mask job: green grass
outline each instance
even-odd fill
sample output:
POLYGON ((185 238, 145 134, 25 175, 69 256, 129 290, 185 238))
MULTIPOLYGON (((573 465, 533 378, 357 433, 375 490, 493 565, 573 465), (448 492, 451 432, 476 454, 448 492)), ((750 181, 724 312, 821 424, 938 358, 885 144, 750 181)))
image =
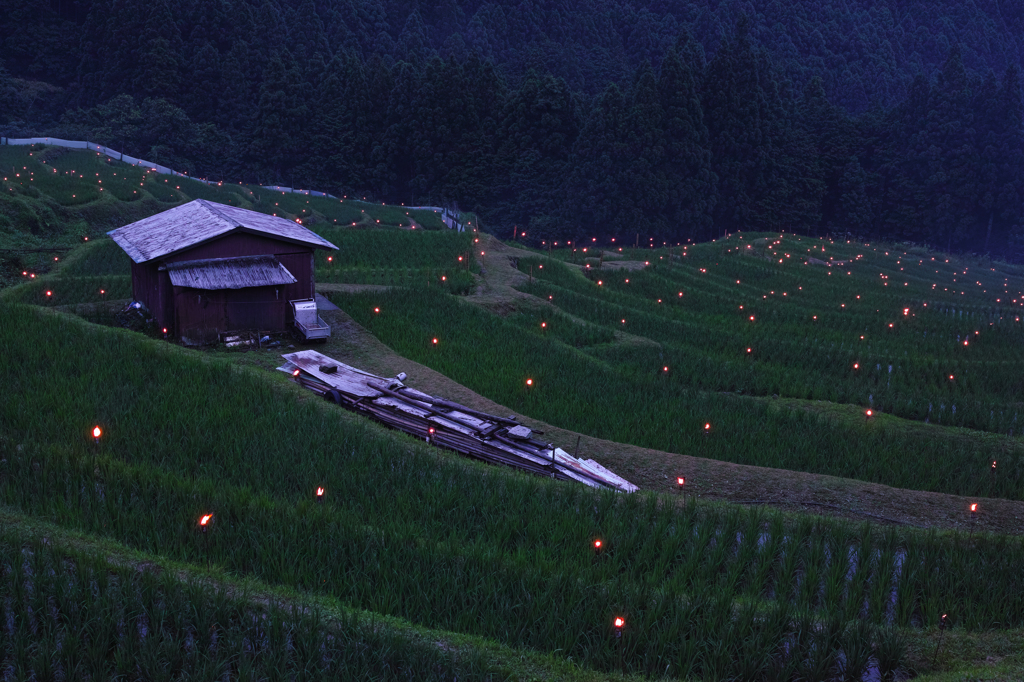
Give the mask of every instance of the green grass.
POLYGON ((84 303, 100 303, 107 301, 131 298, 131 277, 123 275, 108 275, 87 277, 59 277, 51 276, 40 278, 3 292, 1 298, 6 301, 26 303, 45 307, 73 305, 84 303))
POLYGON ((59 274, 63 277, 131 276, 131 260, 125 252, 112 240, 107 238, 93 240, 72 251, 59 265, 59 274))
MULTIPOLYGON (((469 264, 474 238, 471 233, 398 231, 381 229, 355 230, 328 227, 317 230, 321 236, 339 246, 339 252, 317 252, 318 277, 321 273, 329 275, 331 268, 354 267, 391 268, 397 269, 430 267, 434 268, 467 269, 469 264)), ((474 263, 473 270, 479 270, 474 263)))
MULTIPOLYGON (((0 249, 24 249, 77 246, 84 238, 99 239, 105 232, 195 199, 200 198, 300 221, 315 231, 343 226, 360 230, 372 228, 407 230, 415 223, 418 230, 447 231, 437 214, 431 211, 413 211, 400 206, 383 206, 351 198, 337 199, 278 192, 255 186, 225 183, 210 185, 188 178, 161 175, 90 152, 35 145, 30 147, 4 146, 0 149, 0 249)), ((20 272, 27 269, 42 274, 52 267, 43 254, 19 251, 9 255, 0 253, 0 287, 16 283, 20 272)))
MULTIPOLYGON (((35 174, 2 185, 0 233, 20 245, 85 243, 0 296, 1 379, 11 400, 0 402, 0 504, 7 505, 0 537, 0 566, 7 577, 25 569, 45 578, 1 582, 0 660, 4 675, 41 678, 76 659, 63 644, 84 628, 74 591, 89 583, 97 608, 89 628, 124 633, 123 623, 160 624, 138 639, 117 634, 96 650, 94 676, 108 677, 133 660, 135 675, 171 670, 202 677, 251 665, 255 674, 386 675, 478 679, 517 677, 590 679, 622 669, 647 676, 770 679, 840 675, 839 660, 937 674, 960 668, 983 677, 982 641, 1013 641, 1024 622, 1022 563, 1022 539, 985 534, 921 532, 641 494, 623 497, 489 467, 436 451, 315 399, 278 376, 77 319, 45 307, 103 308, 103 301, 130 295, 129 260, 95 226, 133 219, 198 196, 301 220, 342 248, 317 262, 317 281, 400 285, 390 292, 331 295, 351 316, 393 348, 526 415, 605 438, 726 460, 846 476, 910 488, 1023 499, 1024 448, 1013 430, 1019 406, 1021 269, 994 263, 954 260, 921 251, 752 234, 697 246, 611 251, 605 257, 648 261, 643 271, 613 272, 596 259, 586 275, 559 262, 595 255, 562 251, 518 261, 523 271, 533 264, 535 304, 521 301, 498 316, 443 293, 475 287, 472 235, 404 229, 410 217, 430 228, 431 215, 409 216, 405 209, 155 176, 86 153, 0 148, 0 158, 35 174), (799 264, 797 253, 821 255, 861 256, 849 274, 799 264), (956 646, 933 667, 934 623, 948 612, 956 646), (257 585, 312 610, 294 611, 227 585, 257 585), (208 631, 202 613, 217 622, 218 639, 201 662, 188 643, 208 631), (107 555, 149 557, 169 572, 137 571, 107 555), (240 651, 284 630, 293 647, 240 651), (52 546, 55 536, 83 538, 76 550, 52 546), (889 413, 868 423, 859 416, 868 404, 889 413), (206 537, 195 527, 201 513, 215 514, 206 537), (78 187, 95 189, 98 199, 78 205, 78 187), (627 618, 621 641, 610 626, 615 614, 627 618), (97 422, 106 430, 98 448, 87 434, 97 422), (314 505, 311 490, 325 485, 328 501, 314 505)), ((1019 661, 996 666, 1011 677, 1019 661)))
POLYGON ((615 670, 621 656, 609 626, 612 616, 624 613, 629 625, 621 654, 625 667, 633 672, 710 675, 720 666, 728 674, 807 664, 826 637, 848 648, 886 636, 873 628, 850 630, 848 621, 930 623, 947 610, 959 627, 980 628, 1024 623, 1024 605, 1004 597, 1024 590, 1017 567, 1024 556, 1019 538, 927 534, 806 518, 795 522, 777 513, 698 504, 679 507, 653 495, 619 496, 438 456, 417 441, 389 433, 311 397, 280 378, 246 370, 124 332, 21 306, 4 306, 5 386, 21 398, 0 407, 4 437, 0 501, 34 517, 188 564, 209 561, 219 570, 420 624, 571 658, 592 670, 615 670), (215 522, 206 539, 195 528, 201 513, 213 513, 215 522), (95 422, 107 430, 97 451, 87 433, 95 422), (319 484, 328 490, 328 502, 316 506, 310 492, 319 484), (790 642, 802 656, 780 656, 782 642, 790 642), (607 549, 597 557, 589 545, 598 536, 607 549), (843 588, 852 565, 855 589, 843 588))
POLYGON ((474 236, 470 233, 458 233, 450 231, 402 231, 390 229, 373 229, 357 230, 341 228, 325 228, 318 231, 321 235, 339 247, 337 252, 319 252, 315 255, 316 279, 321 284, 339 283, 366 284, 411 287, 437 287, 449 293, 467 295, 475 286, 476 281, 471 273, 479 271, 479 267, 471 255, 474 236))
MULTIPOLYGON (((746 464, 834 475, 918 490, 1024 499, 1024 448, 1018 439, 1000 436, 974 440, 939 428, 925 434, 904 429, 898 419, 837 419, 834 414, 794 409, 743 396, 697 391, 674 377, 680 365, 669 365, 663 350, 636 345, 622 346, 599 344, 578 351, 555 334, 545 336, 535 323, 525 327, 517 320, 505 320, 469 304, 426 290, 351 294, 331 293, 330 298, 362 325, 403 356, 425 364, 505 406, 554 425, 613 441, 746 464), (993 483, 989 468, 992 460, 999 459, 999 474, 993 483), (712 424, 712 434, 703 434, 705 422, 712 424), (635 358, 646 358, 650 363, 641 365, 635 358)), ((565 324, 552 318, 552 330, 565 324)))
MULTIPOLYGON (((577 271, 542 258, 520 260, 520 270, 533 269, 536 281, 522 290, 549 300, 567 312, 610 329, 617 329, 655 341, 657 348, 603 351, 602 360, 635 368, 670 365, 675 380, 693 388, 851 403, 913 419, 1008 434, 1019 433, 1024 421, 1021 303, 1024 277, 1020 268, 992 263, 970 271, 974 291, 940 292, 966 264, 933 261, 928 253, 881 252, 852 245, 829 245, 829 253, 858 260, 849 268, 820 268, 789 260, 781 265, 746 249, 741 236, 734 236, 731 245, 720 243, 678 249, 651 251, 652 265, 639 272, 593 270, 585 277, 577 271), (909 286, 895 287, 897 275, 909 286)), ((820 254, 820 241, 787 237, 780 244, 820 254)))

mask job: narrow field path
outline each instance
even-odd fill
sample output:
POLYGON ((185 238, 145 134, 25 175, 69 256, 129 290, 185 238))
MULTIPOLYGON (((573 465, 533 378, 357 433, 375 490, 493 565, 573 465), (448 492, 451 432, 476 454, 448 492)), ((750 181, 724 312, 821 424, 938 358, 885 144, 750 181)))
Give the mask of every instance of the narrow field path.
MULTIPOLYGON (((925 528, 966 529, 970 526, 969 503, 980 501, 976 530, 1024 535, 1024 502, 968 498, 938 493, 900 489, 844 478, 729 463, 700 457, 698 453, 681 454, 650 449, 600 439, 518 415, 530 428, 544 432, 545 439, 574 454, 578 446, 580 456, 593 459, 646 490, 677 493, 676 475, 686 475, 686 491, 703 499, 776 507, 780 509, 925 528)), ((503 415, 513 412, 437 372, 396 353, 338 309, 321 313, 334 330, 322 352, 341 361, 386 377, 406 371, 408 384, 433 395, 442 396, 486 412, 503 415)), ((477 292, 466 300, 498 314, 509 314, 521 306, 538 307, 550 304, 517 290, 513 287, 527 282, 529 276, 515 269, 512 259, 537 255, 502 243, 489 235, 481 235, 478 247, 483 272, 477 292)), ((320 291, 360 291, 384 289, 374 285, 319 285, 320 291)), ((787 409, 814 408, 811 401, 786 401, 787 409)), ((620 341, 651 343, 622 333, 620 341)))

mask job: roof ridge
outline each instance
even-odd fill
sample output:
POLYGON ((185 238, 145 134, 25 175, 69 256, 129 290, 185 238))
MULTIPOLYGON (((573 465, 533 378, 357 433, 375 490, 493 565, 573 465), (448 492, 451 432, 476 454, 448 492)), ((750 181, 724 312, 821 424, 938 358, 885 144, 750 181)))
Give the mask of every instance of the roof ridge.
POLYGON ((216 208, 215 209, 213 203, 203 199, 197 199, 193 200, 202 204, 206 209, 225 222, 231 225, 233 229, 241 227, 236 221, 231 220, 216 208))

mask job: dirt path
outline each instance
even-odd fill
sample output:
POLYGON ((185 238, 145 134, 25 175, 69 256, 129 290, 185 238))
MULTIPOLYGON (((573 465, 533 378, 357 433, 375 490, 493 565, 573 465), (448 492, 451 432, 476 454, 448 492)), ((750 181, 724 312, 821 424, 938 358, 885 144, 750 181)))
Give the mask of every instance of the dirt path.
MULTIPOLYGON (((980 502, 976 530, 1024 535, 1024 502, 969 498, 897 488, 836 477, 743 465, 612 442, 560 428, 520 415, 521 422, 545 433, 544 438, 573 453, 579 441, 579 456, 593 459, 646 490, 676 492, 676 475, 686 475, 686 492, 707 499, 754 505, 768 505, 779 509, 924 528, 967 529, 971 522, 967 511, 971 502, 980 502)), ((513 411, 474 392, 430 368, 400 356, 371 335, 341 310, 325 311, 322 316, 332 325, 333 336, 322 352, 341 361, 384 376, 393 376, 402 370, 408 374, 407 384, 434 395, 440 395, 474 408, 496 414, 509 414, 513 411)), ((466 299, 501 315, 514 311, 518 305, 543 306, 547 303, 512 288, 527 281, 529 276, 516 270, 509 258, 532 256, 537 254, 509 246, 487 235, 481 235, 479 249, 486 254, 480 259, 484 272, 476 294, 466 299)), ((321 291, 363 289, 357 285, 320 285, 321 291)), ((628 335, 620 335, 628 343, 628 335)))

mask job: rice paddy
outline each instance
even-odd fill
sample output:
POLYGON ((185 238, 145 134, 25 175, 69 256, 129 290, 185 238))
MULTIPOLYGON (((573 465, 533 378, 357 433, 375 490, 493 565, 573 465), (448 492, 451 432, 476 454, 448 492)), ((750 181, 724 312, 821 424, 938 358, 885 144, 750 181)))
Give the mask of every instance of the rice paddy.
POLYGON ((146 338, 19 306, 5 306, 3 341, 12 358, 2 380, 24 399, 3 406, 4 461, 0 501, 26 514, 176 560, 220 569, 431 627, 487 637, 505 644, 570 656, 589 669, 706 676, 751 674, 756 679, 786 679, 804 669, 837 670, 839 650, 881 651, 898 632, 889 626, 922 626, 949 612, 957 628, 1024 625, 1024 606, 1004 596, 1024 590, 1017 567, 1024 556, 1021 540, 989 535, 939 535, 808 518, 794 521, 775 512, 695 504, 677 505, 655 495, 617 496, 500 471, 435 454, 417 442, 382 432, 324 403, 297 400, 293 387, 215 360, 206 360, 146 338), (610 621, 618 614, 630 624, 619 640, 610 621), (329 492, 325 504, 313 503, 312 490, 321 485, 329 492), (196 523, 207 512, 215 519, 204 537, 196 523), (94 423, 104 427, 97 446, 88 433, 94 423))
POLYGON ((414 680, 495 679, 488 665, 472 655, 461 658, 363 622, 351 615, 325 620, 318 611, 288 607, 283 601, 266 606, 255 605, 247 595, 193 581, 181 581, 175 573, 111 565, 101 557, 79 552, 56 550, 38 539, 20 542, 4 539, 0 547, 0 674, 9 679, 234 679, 375 680, 389 675, 414 680))
MULTIPOLYGON (((976 531, 939 532, 790 514, 646 492, 624 497, 469 462, 367 422, 303 392, 278 375, 77 318, 51 308, 80 303, 102 308, 131 295, 128 259, 108 240, 94 238, 0 296, 0 379, 14 400, 0 401, 0 501, 6 513, 183 567, 164 573, 106 560, 103 549, 71 550, 9 526, 0 531, 0 670, 4 678, 135 677, 354 679, 601 679, 621 673, 676 679, 825 680, 889 679, 929 671, 941 657, 916 650, 945 615, 952 637, 1024 627, 1024 539, 976 531), (288 608, 224 585, 240 580, 267 586, 316 607, 288 608), (467 637, 457 652, 439 641, 467 637), (407 627, 440 634, 409 638, 407 627)), ((609 440, 728 461, 842 476, 904 488, 974 496, 1024 500, 1024 446, 1018 434, 1022 272, 1013 266, 951 259, 919 250, 825 242, 786 235, 738 235, 710 244, 586 253, 558 250, 516 260, 526 298, 493 312, 450 293, 473 293, 481 276, 472 235, 397 229, 406 212, 398 206, 367 219, 364 213, 341 228, 308 197, 235 187, 239 205, 271 201, 342 248, 317 257, 317 282, 386 285, 389 289, 328 294, 356 321, 393 349, 524 415, 609 440), (645 263, 640 269, 614 269, 614 260, 645 263), (832 265, 803 265, 809 254, 832 265)), ((148 202, 188 191, 188 184, 152 190, 143 179, 148 202)))
MULTIPOLYGON (((924 436, 909 433, 896 422, 859 416, 842 420, 830 412, 786 409, 769 400, 698 390, 687 383, 688 371, 661 347, 638 344, 566 344, 558 335, 611 333, 610 325, 596 325, 558 314, 526 328, 519 319, 507 320, 462 301, 425 290, 330 294, 330 298, 362 325, 402 355, 421 362, 501 404, 545 422, 612 441, 740 463, 840 476, 917 490, 1024 499, 1024 444, 1007 435, 974 440, 937 429, 924 436), (991 461, 999 460, 998 475, 991 476, 991 461)), ((698 369, 712 362, 703 358, 698 369)))

